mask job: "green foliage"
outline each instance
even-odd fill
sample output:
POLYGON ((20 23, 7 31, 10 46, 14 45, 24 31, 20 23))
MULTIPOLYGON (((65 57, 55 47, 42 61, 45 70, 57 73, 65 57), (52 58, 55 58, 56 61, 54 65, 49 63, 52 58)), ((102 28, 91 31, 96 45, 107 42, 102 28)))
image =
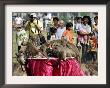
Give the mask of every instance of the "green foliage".
POLYGON ((90 14, 87 12, 81 12, 80 15, 82 16, 86 16, 90 14))
POLYGON ((66 13, 60 13, 59 15, 60 19, 64 21, 65 22, 64 26, 71 18, 67 17, 66 13))

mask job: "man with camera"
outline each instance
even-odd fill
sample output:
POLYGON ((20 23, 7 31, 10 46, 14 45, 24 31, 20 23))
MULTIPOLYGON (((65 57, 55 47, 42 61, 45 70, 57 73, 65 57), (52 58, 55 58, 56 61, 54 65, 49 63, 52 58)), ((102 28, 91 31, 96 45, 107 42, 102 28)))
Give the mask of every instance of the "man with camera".
POLYGON ((38 23, 38 19, 35 13, 31 13, 29 19, 30 20, 26 22, 25 26, 25 30, 28 31, 29 35, 29 38, 34 38, 37 34, 41 33, 41 28, 38 23))

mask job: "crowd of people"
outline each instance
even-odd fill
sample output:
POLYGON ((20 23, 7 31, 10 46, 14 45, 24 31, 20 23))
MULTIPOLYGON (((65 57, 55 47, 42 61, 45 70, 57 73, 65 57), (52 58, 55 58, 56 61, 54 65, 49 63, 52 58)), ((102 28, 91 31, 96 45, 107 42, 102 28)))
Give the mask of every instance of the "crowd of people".
POLYGON ((20 50, 22 42, 24 41, 28 41, 28 39, 30 39, 34 40, 37 35, 41 33, 42 33, 43 30, 45 30, 47 34, 47 38, 41 41, 44 41, 46 39, 48 41, 60 39, 65 39, 63 40, 70 42, 68 43, 74 44, 74 37, 76 36, 77 38, 76 45, 79 50, 82 54, 81 57, 81 61, 85 63, 92 60, 95 64, 97 60, 97 56, 98 40, 98 16, 95 16, 93 22, 92 21, 90 17, 91 16, 75 17, 74 20, 74 26, 73 23, 69 21, 67 22, 65 22, 61 19, 57 17, 53 17, 49 22, 45 24, 45 28, 40 24, 42 24, 35 13, 31 13, 29 17, 29 20, 24 23, 22 19, 19 17, 15 18, 14 23, 15 27, 17 31, 16 34, 16 38, 18 47, 18 51, 20 50))
POLYGON ((89 16, 85 16, 82 18, 80 17, 76 17, 76 21, 77 23, 75 25, 75 29, 77 32, 77 46, 80 51, 81 46, 82 48, 82 58, 83 62, 87 62, 89 60, 93 59, 93 63, 95 63, 97 59, 97 55, 98 41, 98 16, 94 17, 94 23, 91 22, 91 18, 89 16))

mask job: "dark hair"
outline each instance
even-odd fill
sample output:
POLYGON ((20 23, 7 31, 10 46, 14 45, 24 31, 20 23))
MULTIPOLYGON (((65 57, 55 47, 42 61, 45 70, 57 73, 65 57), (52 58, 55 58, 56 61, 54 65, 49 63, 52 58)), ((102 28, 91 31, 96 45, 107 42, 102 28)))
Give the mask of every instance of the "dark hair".
POLYGON ((96 16, 95 15, 94 20, 97 20, 98 18, 98 16, 96 16))
POLYGON ((94 36, 95 34, 96 33, 93 32, 89 33, 89 36, 94 36))
POLYGON ((50 27, 50 32, 52 36, 54 33, 56 33, 57 29, 53 27, 50 27))
POLYGON ((84 16, 83 18, 83 22, 86 17, 88 20, 88 25, 92 26, 91 25, 91 20, 90 16, 84 16))
POLYGON ((83 18, 80 19, 83 21, 83 18))
POLYGON ((77 20, 78 17, 74 17, 74 20, 77 20))
POLYGON ((28 16, 31 18, 33 18, 33 15, 28 16))
POLYGON ((55 20, 59 21, 59 18, 58 17, 54 17, 53 20, 54 21, 55 20))
POLYGON ((71 27, 73 27, 73 24, 70 22, 69 21, 66 25, 66 28, 71 27))
POLYGON ((82 21, 82 18, 80 17, 75 18, 77 19, 77 22, 80 18, 82 21))
POLYGON ((44 13, 45 16, 47 16, 47 13, 44 13))

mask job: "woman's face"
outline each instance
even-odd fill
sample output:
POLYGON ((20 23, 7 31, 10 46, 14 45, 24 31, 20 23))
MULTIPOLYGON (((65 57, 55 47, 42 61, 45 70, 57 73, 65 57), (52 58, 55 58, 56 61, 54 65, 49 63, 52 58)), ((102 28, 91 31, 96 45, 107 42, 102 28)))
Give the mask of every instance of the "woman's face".
POLYGON ((89 18, 84 18, 84 24, 87 24, 89 20, 87 19, 89 18))

